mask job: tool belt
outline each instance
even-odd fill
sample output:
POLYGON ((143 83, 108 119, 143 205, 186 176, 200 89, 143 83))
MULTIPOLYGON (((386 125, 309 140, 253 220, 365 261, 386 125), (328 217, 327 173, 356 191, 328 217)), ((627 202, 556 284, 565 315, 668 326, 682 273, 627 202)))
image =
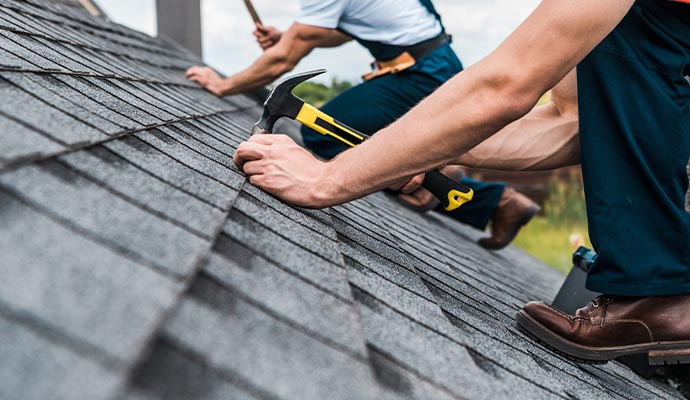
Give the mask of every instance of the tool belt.
POLYGON ((385 75, 402 71, 411 67, 416 64, 416 61, 429 54, 443 45, 452 41, 452 37, 446 33, 442 33, 435 37, 411 46, 405 48, 405 51, 395 58, 387 61, 375 61, 371 63, 372 72, 363 75, 362 80, 367 81, 385 75))

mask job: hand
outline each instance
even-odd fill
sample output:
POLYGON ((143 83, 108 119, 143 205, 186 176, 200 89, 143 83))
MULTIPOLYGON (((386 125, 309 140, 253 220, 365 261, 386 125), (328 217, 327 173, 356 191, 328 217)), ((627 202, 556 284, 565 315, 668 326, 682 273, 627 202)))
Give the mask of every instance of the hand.
POLYGON ((256 23, 256 29, 253 33, 256 38, 258 43, 263 50, 270 48, 278 42, 282 36, 282 32, 271 26, 265 26, 260 23, 256 23))
POLYGON ((199 84, 210 92, 218 96, 222 96, 225 91, 223 83, 223 78, 210 68, 208 67, 203 67, 196 66, 189 68, 186 72, 186 78, 199 84))
POLYGON ((334 186, 333 180, 326 179, 326 163, 318 160, 286 135, 268 134, 259 134, 253 136, 247 141, 239 145, 233 159, 235 164, 249 177, 250 183, 290 203, 307 208, 321 208, 332 205, 337 204, 338 199, 329 195, 329 188, 334 186))
POLYGON ((422 184, 425 178, 425 174, 419 174, 412 178, 413 179, 406 180, 390 187, 390 189, 395 190, 401 191, 401 192, 406 194, 410 194, 417 190, 422 184))

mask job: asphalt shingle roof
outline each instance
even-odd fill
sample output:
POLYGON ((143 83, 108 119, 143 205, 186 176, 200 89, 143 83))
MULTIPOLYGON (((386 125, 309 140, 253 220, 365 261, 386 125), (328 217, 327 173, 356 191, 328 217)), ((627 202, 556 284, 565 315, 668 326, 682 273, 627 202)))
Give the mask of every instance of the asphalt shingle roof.
POLYGON ((528 300, 553 298, 564 277, 514 248, 491 254, 473 244, 478 233, 438 216, 413 214, 378 195, 320 212, 293 208, 252 187, 231 163, 232 153, 261 114, 260 93, 219 99, 184 80, 184 68, 201 62, 177 46, 100 19, 76 8, 43 0, 0 0, 0 305, 0 399, 327 399, 594 398, 632 399, 680 397, 674 389, 654 381, 644 381, 619 364, 588 366, 573 364, 529 340, 513 326, 514 311, 528 300))

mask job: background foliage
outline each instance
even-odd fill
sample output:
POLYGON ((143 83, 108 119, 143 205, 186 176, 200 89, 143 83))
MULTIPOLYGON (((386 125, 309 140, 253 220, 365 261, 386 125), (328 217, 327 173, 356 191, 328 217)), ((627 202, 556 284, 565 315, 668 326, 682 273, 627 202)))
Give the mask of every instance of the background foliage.
POLYGON ((332 98, 350 88, 354 85, 348 81, 342 81, 334 78, 329 86, 319 83, 308 81, 303 83, 296 87, 293 93, 305 101, 315 106, 319 107, 332 98))

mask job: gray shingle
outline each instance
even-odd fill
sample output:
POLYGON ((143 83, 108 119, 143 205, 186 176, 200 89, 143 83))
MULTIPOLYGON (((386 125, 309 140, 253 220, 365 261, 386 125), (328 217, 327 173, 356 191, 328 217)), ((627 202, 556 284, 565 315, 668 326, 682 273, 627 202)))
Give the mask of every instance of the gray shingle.
POLYGON ((120 85, 116 85, 111 79, 105 79, 86 77, 84 80, 97 87, 102 91, 110 94, 120 99, 124 102, 148 115, 155 120, 161 122, 168 122, 176 120, 175 116, 172 115, 164 110, 158 108, 137 97, 125 89, 120 85))
POLYGON ((459 397, 474 399, 482 398, 493 399, 512 399, 516 390, 520 390, 520 398, 551 398, 554 394, 531 385, 505 370, 497 363, 492 365, 493 371, 489 368, 480 368, 473 357, 462 344, 454 341, 406 318, 375 300, 367 300, 359 307, 361 319, 367 340, 375 347, 403 365, 407 365, 427 380, 459 397), (442 365, 454 367, 451 368, 438 368, 442 365))
MULTIPOLYGON (((405 210, 380 194, 325 211, 304 210, 289 206, 247 183, 232 161, 233 152, 259 118, 266 92, 218 98, 185 79, 184 69, 201 61, 179 46, 91 16, 74 6, 58 5, 49 0, 0 0, 0 97, 0 130, 12 130, 0 140, 0 252, 10 265, 0 264, 0 319, 0 354, 12 367, 0 369, 0 398, 116 398, 121 399, 216 398, 364 398, 387 399, 532 398, 676 398, 679 394, 667 384, 642 381, 620 366, 584 367, 573 364, 526 337, 514 327, 513 314, 526 300, 552 297, 563 277, 515 249, 489 253, 473 243, 482 234, 431 213, 422 215, 405 210)), ((294 123, 285 128, 293 135, 300 133, 294 123)))
POLYGON ((194 196, 202 199, 218 208, 225 210, 229 208, 231 202, 237 193, 233 187, 239 188, 244 179, 238 175, 231 175, 235 180, 227 185, 210 178, 163 153, 146 143, 134 137, 129 137, 105 143, 105 147, 134 164, 168 183, 184 190, 194 196))
POLYGON ((337 241, 337 235, 333 226, 331 218, 321 210, 308 210, 290 206, 256 187, 247 183, 243 189, 244 193, 250 197, 255 199, 266 206, 289 218, 290 220, 319 233, 330 240, 337 241), (323 219, 317 219, 314 215, 321 215, 323 219))
POLYGON ((309 282, 344 299, 349 299, 350 293, 344 268, 315 255, 275 234, 239 212, 232 211, 223 229, 224 234, 270 260, 309 282))
POLYGON ((47 78, 37 74, 33 74, 9 72, 0 72, 0 76, 20 87, 20 88, 47 103, 54 108, 65 112, 90 125, 90 126, 110 135, 120 132, 122 128, 103 118, 96 114, 90 109, 84 108, 80 104, 71 102, 60 92, 65 90, 64 85, 60 84, 56 80, 47 78))
POLYGON ((58 65, 58 64, 35 53, 20 44, 21 43, 27 44, 25 39, 19 35, 9 31, 0 30, 0 47, 6 52, 10 53, 19 58, 24 60, 30 64, 32 69, 37 69, 45 71, 57 71, 68 72, 67 70, 58 65))
POLYGON ((18 57, 13 54, 8 52, 1 48, 0 49, 0 66, 4 69, 27 69, 32 67, 32 65, 26 61, 18 57))
POLYGON ((165 329, 166 334, 173 341, 204 357, 213 367, 231 374, 281 398, 324 399, 381 398, 380 390, 374 383, 368 366, 285 324, 268 316, 232 294, 213 285, 198 281, 196 290, 204 292, 198 295, 205 297, 204 302, 194 299, 185 300, 176 314, 165 329), (310 366, 302 369, 296 366, 310 366))
POLYGON ((11 10, 3 8, 0 8, 0 28, 7 30, 11 30, 17 32, 28 33, 31 28, 23 25, 20 20, 17 19, 17 13, 11 10))
MULTIPOLYGON (((328 231, 333 231, 332 228, 327 228, 323 233, 315 231, 296 223, 294 219, 284 215, 252 197, 245 194, 240 194, 236 201, 234 208, 287 240, 291 241, 299 246, 319 255, 336 264, 342 264, 342 258, 336 242, 327 236, 328 231)), ((284 204, 280 207, 287 214, 290 207, 284 204)), ((294 212, 291 216, 298 213, 294 212)))
POLYGON ((92 400, 109 399, 117 393, 118 387, 123 383, 124 378, 87 359, 83 358, 67 349, 50 341, 19 325, 0 318, 0 357, 3 366, 0 370, 0 398, 7 399, 38 400, 48 399, 63 400, 92 400))
POLYGON ((0 154, 0 166, 4 163, 30 158, 43 156, 64 150, 63 146, 33 130, 10 119, 6 116, 0 113, 0 132, 3 132, 0 136, 0 149, 2 149, 2 154, 0 154))
POLYGON ((229 151, 223 151, 226 146, 209 135, 197 130, 192 136, 189 129, 186 133, 176 126, 165 126, 157 129, 157 130, 190 148, 202 156, 211 160, 222 166, 230 166, 234 165, 229 151))
MULTIPOLYGON (((128 117, 112 111, 101 104, 93 100, 82 92, 74 89, 63 81, 53 76, 47 75, 42 75, 26 74, 30 79, 36 83, 66 99, 73 104, 83 109, 88 110, 97 117, 91 117, 86 121, 94 120, 93 124, 101 129, 107 134, 111 135, 142 126, 128 117)), ((65 77, 68 81, 71 77, 65 77)))
POLYGON ((88 151, 74 152, 59 159, 63 161, 86 176, 89 176, 145 206, 162 214, 182 224, 195 233, 208 239, 212 238, 225 217, 226 213, 200 201, 189 195, 161 181, 132 165, 117 155, 103 148, 95 148, 88 151))
POLYGON ((44 58, 48 59, 54 62, 64 69, 75 73, 86 74, 91 73, 92 70, 78 61, 68 56, 63 52, 60 51, 60 45, 40 37, 18 36, 21 40, 19 44, 35 53, 40 55, 44 58))
POLYGON ((200 256, 208 249, 208 242, 169 222, 161 219, 116 196, 105 189, 77 175, 56 162, 46 162, 39 167, 33 165, 0 175, 0 184, 17 193, 29 201, 82 229, 95 238, 109 243, 123 251, 129 252, 168 272, 183 276, 188 275, 200 256))
MULTIPOLYGON (((208 274, 224 284, 235 289, 270 310, 335 344, 351 352, 365 356, 364 338, 361 334, 358 317, 353 303, 343 301, 315 288, 304 281, 280 269, 263 258, 249 254, 246 258, 234 260, 227 255, 229 252, 213 253, 204 269, 208 274)), ((234 253, 239 253, 235 258, 243 254, 236 248, 229 248, 234 253)), ((236 241, 233 246, 242 247, 236 241)), ((222 244, 228 246, 233 244, 222 244)))
POLYGON ((195 145, 190 138, 179 135, 174 138, 158 130, 153 130, 135 134, 135 136, 144 142, 158 149, 169 156, 217 181, 227 185, 238 190, 245 180, 233 164, 224 165, 204 156, 205 155, 194 148, 203 145, 199 144, 195 145))
POLYGON ((0 192, 0 221, 3 228, 0 232, 0 246, 4 255, 0 270, 4 277, 0 283, 0 303, 14 312, 56 328, 60 332, 96 347, 111 358, 129 364, 138 357, 165 310, 171 306, 181 285, 125 258, 73 232, 0 192))
POLYGON ((161 123, 162 121, 140 109, 131 105, 94 85, 90 83, 83 78, 77 78, 65 75, 55 77, 64 83, 83 95, 100 104, 110 110, 106 115, 118 114, 134 121, 141 127, 145 127, 154 126, 161 123))
MULTIPOLYGON (((142 90, 142 86, 148 86, 143 84, 135 85, 131 82, 122 80, 110 79, 108 83, 125 91, 146 104, 149 104, 155 110, 161 110, 170 115, 176 119, 181 119, 190 117, 190 114, 182 112, 177 108, 172 106, 163 97, 163 99, 152 96, 146 91, 142 90)), ((158 114, 160 112, 154 111, 158 114)))
MULTIPOLYGON (((243 135, 242 132, 233 126, 226 123, 219 118, 226 113, 222 113, 205 118, 201 120, 194 120, 186 121, 186 126, 190 129, 201 130, 207 132, 216 139, 227 145, 224 147, 227 152, 231 148, 233 152, 242 141, 246 140, 247 135, 243 135)), ((248 127, 245 131, 249 131, 248 127)))
POLYGON ((384 279, 424 298, 433 301, 433 297, 414 269, 409 263, 401 265, 393 263, 347 239, 341 238, 340 250, 343 256, 344 262, 348 269, 354 270, 358 273, 364 274, 368 276, 373 274, 377 275, 378 279, 384 279))
POLYGON ((212 370, 208 367, 200 364, 165 343, 160 343, 139 370, 130 392, 125 396, 129 400, 182 400, 197 399, 220 400, 256 400, 266 398, 260 394, 253 395, 251 388, 243 388, 241 383, 237 384, 212 370))
POLYGON ((51 106, 15 86, 5 79, 0 78, 0 96, 5 101, 0 102, 0 112, 13 117, 57 140, 64 144, 74 146, 97 142, 106 139, 105 135, 94 128, 78 120, 62 111, 51 106))

